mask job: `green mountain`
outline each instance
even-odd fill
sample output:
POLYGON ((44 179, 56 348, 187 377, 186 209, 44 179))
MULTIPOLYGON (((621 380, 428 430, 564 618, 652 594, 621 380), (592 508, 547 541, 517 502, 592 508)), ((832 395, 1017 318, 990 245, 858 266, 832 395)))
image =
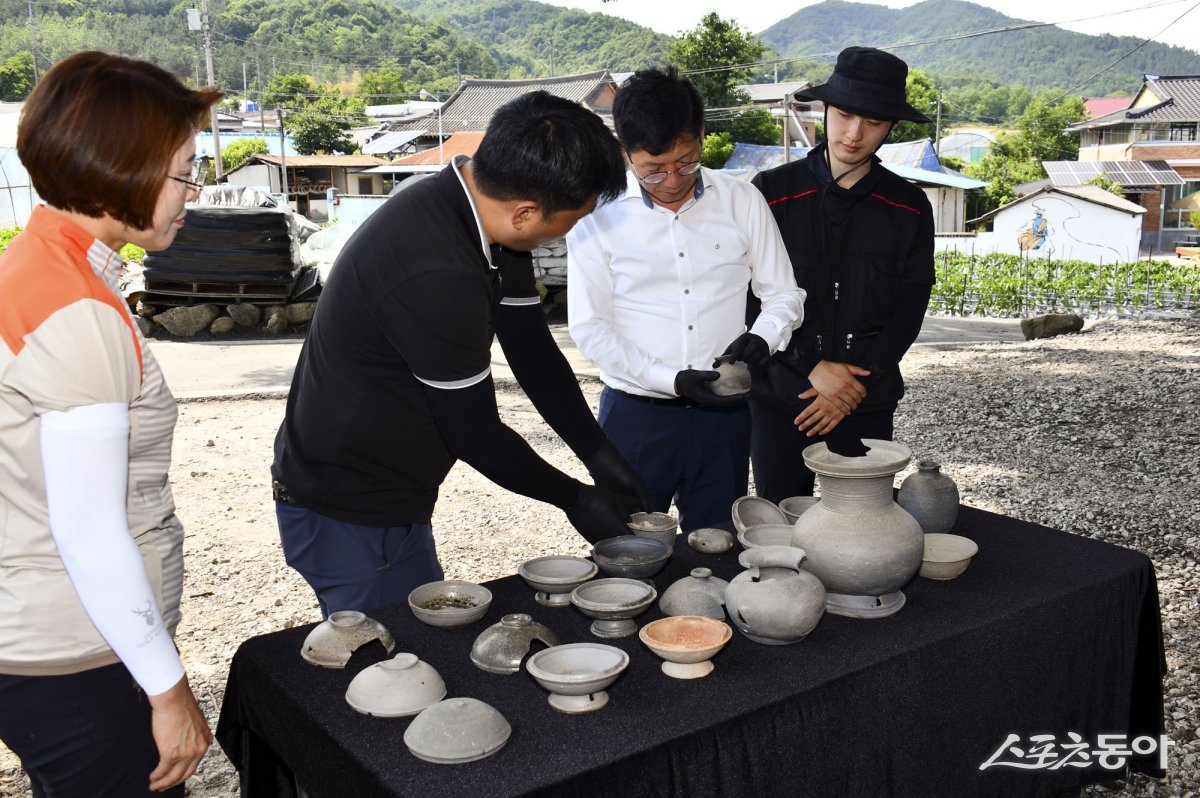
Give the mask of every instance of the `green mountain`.
POLYGON ((1143 40, 1134 37, 1092 36, 1050 26, 1017 29, 970 36, 1029 23, 963 0, 926 0, 903 9, 839 0, 827 0, 796 12, 759 33, 760 38, 783 57, 832 62, 839 49, 852 44, 881 47, 899 55, 912 66, 950 82, 987 81, 1003 84, 1022 84, 1030 88, 1051 87, 1084 96, 1100 97, 1112 94, 1132 94, 1141 86, 1143 73, 1166 75, 1200 74, 1200 52, 1152 42, 1143 46, 1143 40))

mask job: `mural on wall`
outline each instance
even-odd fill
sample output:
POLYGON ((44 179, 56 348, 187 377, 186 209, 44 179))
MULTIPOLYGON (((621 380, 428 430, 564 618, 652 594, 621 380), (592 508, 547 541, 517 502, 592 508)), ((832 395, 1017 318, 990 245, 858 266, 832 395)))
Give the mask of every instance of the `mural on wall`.
MULTIPOLYGON (((1035 212, 1034 218, 1025 226, 1021 228, 1017 240, 1019 251, 1024 252, 1043 249, 1053 231, 1048 221, 1044 215, 1044 209, 1035 203, 1033 207, 1035 212)), ((1053 251, 1053 246, 1047 248, 1047 252, 1053 251)))
POLYGON ((1032 204, 1034 217, 1017 228, 1018 233, 1016 240, 1020 254, 1034 253, 1049 258, 1057 252, 1067 257, 1079 257, 1079 253, 1091 250, 1102 250, 1117 259, 1122 257, 1120 252, 1097 238, 1091 230, 1082 209, 1089 203, 1060 195, 1042 196, 1032 204), (1051 218, 1057 223, 1051 225, 1051 218))

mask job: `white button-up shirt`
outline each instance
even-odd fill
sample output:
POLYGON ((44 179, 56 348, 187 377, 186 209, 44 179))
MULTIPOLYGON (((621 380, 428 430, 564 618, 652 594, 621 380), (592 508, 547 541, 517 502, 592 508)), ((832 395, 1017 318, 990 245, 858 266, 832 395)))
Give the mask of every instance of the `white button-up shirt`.
POLYGON ((584 356, 597 366, 606 385, 631 394, 673 398, 675 376, 682 369, 711 369, 713 360, 745 331, 747 287, 761 300, 762 310, 750 331, 764 339, 773 353, 784 347, 802 320, 805 292, 797 286, 788 256, 766 201, 751 184, 702 168, 695 193, 677 212, 652 203, 630 172, 626 195, 583 218, 568 235, 568 330, 584 356))

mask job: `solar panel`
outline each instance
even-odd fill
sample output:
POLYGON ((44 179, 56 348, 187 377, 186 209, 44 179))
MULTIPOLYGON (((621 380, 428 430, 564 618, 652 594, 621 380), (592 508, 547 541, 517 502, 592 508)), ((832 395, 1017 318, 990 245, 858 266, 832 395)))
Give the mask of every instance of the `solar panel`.
POLYGON ((1072 186, 1085 184, 1102 174, 1122 187, 1179 185, 1186 181, 1165 161, 1044 161, 1042 165, 1054 186, 1072 186))

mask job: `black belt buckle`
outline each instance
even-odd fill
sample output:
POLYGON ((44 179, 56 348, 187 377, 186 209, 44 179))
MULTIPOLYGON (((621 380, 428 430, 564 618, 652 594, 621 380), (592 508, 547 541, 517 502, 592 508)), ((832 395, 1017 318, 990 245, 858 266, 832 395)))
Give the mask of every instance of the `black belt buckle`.
POLYGON ((290 495, 286 486, 278 480, 273 480, 272 485, 272 493, 274 501, 295 505, 300 505, 300 503, 293 499, 290 495))

